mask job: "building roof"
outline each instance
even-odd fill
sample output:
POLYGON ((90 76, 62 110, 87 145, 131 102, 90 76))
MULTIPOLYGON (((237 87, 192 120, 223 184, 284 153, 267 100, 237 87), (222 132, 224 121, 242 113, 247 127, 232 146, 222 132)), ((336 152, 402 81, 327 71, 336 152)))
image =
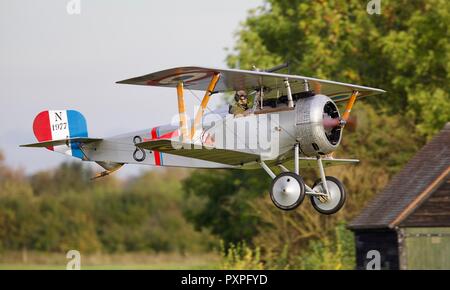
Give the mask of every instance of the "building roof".
POLYGON ((432 194, 435 189, 450 178, 450 122, 445 125, 443 129, 414 156, 399 173, 395 175, 386 187, 370 201, 368 205, 355 219, 351 221, 348 227, 353 230, 362 229, 393 228, 397 226, 407 217, 425 200, 432 194))

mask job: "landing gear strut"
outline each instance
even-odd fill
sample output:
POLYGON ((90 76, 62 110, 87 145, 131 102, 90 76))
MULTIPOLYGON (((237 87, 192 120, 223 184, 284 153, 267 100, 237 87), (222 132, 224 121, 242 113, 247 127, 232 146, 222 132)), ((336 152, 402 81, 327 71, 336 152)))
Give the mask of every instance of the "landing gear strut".
POLYGON ((299 174, 299 147, 297 143, 294 147, 294 172, 290 172, 287 168, 282 165, 277 165, 284 171, 277 176, 262 160, 260 163, 261 167, 272 177, 273 181, 271 185, 270 194, 271 199, 277 208, 284 210, 292 210, 296 208, 303 202, 305 195, 309 195, 313 206, 319 213, 330 215, 339 211, 344 205, 346 198, 346 194, 344 186, 337 178, 325 175, 321 157, 317 157, 318 166, 320 174, 320 178, 314 184, 312 188, 306 185, 299 174))

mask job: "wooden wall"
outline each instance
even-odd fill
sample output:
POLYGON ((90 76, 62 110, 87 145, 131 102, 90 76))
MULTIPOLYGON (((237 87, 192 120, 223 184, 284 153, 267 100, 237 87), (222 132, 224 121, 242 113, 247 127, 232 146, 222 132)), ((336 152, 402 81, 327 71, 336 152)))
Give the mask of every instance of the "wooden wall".
POLYGON ((450 179, 442 184, 432 193, 430 197, 426 199, 423 203, 418 206, 417 209, 402 222, 401 221, 400 227, 450 227, 450 179))

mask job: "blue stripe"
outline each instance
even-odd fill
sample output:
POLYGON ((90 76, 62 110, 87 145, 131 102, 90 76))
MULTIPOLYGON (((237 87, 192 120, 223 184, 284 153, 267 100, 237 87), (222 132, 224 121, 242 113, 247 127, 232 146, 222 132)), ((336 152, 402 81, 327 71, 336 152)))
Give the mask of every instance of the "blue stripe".
MULTIPOLYGON (((86 120, 85 119, 83 115, 77 111, 73 110, 67 110, 67 115, 69 128, 69 132, 70 138, 81 137, 88 137, 86 120)), ((78 143, 71 143, 72 155, 73 156, 82 159, 84 155, 80 149, 78 143)))

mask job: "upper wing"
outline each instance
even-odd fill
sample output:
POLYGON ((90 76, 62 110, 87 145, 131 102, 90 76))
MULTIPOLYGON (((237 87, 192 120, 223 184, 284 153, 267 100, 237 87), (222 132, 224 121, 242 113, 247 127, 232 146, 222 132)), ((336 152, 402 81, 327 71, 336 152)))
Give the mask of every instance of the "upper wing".
POLYGON ((188 143, 184 144, 178 143, 175 149, 172 142, 170 139, 164 139, 162 140, 152 140, 136 144, 137 147, 145 149, 158 151, 170 154, 198 159, 236 166, 242 165, 249 162, 258 161, 260 157, 259 155, 236 151, 231 150, 211 148, 211 149, 203 147, 201 148, 195 148, 193 144, 188 143))
POLYGON ((39 147, 37 148, 43 147, 56 146, 63 145, 67 145, 70 143, 85 143, 85 144, 89 143, 102 141, 102 139, 96 138, 79 137, 75 137, 75 138, 62 139, 56 140, 52 140, 35 143, 20 145, 20 147, 39 147))
POLYGON ((214 73, 220 73, 221 76, 216 86, 215 91, 220 92, 243 89, 248 90, 258 89, 263 86, 267 91, 264 96, 266 98, 273 98, 287 94, 284 85, 284 80, 288 79, 291 87, 292 93, 304 92, 304 80, 308 81, 311 89, 318 93, 324 94, 330 97, 335 101, 342 101, 348 99, 351 92, 356 90, 360 92, 360 97, 384 93, 385 91, 380 89, 326 80, 294 75, 281 74, 258 71, 252 71, 232 69, 222 69, 198 67, 178 67, 149 74, 117 82, 120 84, 127 84, 157 86, 168 87, 176 87, 179 81, 183 81, 185 88, 196 90, 207 90, 211 78, 214 73))

